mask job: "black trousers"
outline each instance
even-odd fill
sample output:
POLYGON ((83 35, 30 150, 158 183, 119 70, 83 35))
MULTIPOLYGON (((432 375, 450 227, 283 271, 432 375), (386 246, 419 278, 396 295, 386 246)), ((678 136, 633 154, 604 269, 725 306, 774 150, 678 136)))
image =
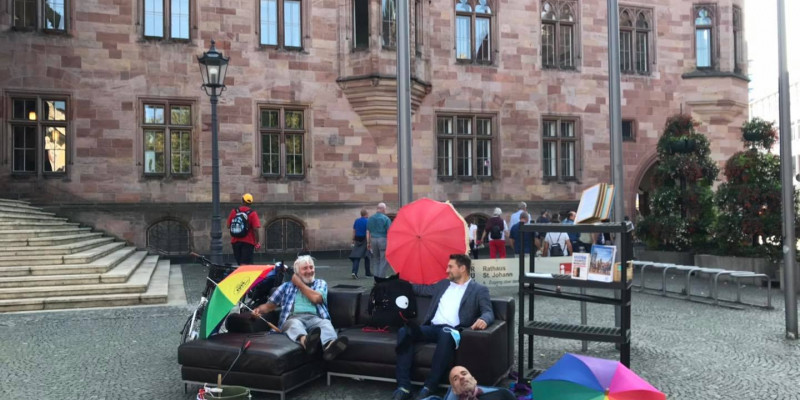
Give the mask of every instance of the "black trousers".
POLYGON ((242 242, 236 242, 232 244, 234 256, 238 265, 252 264, 253 262, 254 245, 248 243, 242 242))

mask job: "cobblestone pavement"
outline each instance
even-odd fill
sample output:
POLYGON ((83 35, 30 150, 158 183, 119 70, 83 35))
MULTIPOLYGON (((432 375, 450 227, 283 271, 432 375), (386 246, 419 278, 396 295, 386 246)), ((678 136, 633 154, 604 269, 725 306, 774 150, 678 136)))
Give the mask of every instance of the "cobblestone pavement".
MULTIPOLYGON (((184 395, 176 356, 179 331, 190 309, 186 303, 162 306, 6 314, 0 315, 0 396, 10 399, 193 399, 194 386, 184 395)), ((800 343, 783 340, 784 318, 782 293, 773 291, 775 310, 752 308, 737 310, 634 292, 633 301, 632 369, 674 400, 734 399, 741 400, 800 400, 800 343)), ((322 378, 287 395, 290 400, 331 399, 388 399, 394 386, 388 383, 335 378, 330 388, 322 378)), ((580 352, 581 342, 537 337, 534 343, 536 367, 548 367, 566 352, 580 352)), ((536 319, 574 323, 578 318, 578 302, 536 297, 536 319)), ((341 284, 369 285, 369 280, 351 280, 348 260, 318 260, 318 275, 328 281, 330 286, 341 284)), ((189 305, 197 301, 206 273, 198 265, 183 265, 182 270, 189 305)), ((610 306, 589 305, 590 325, 609 325, 614 317, 610 306)), ((618 354, 611 344, 590 343, 587 354, 607 358, 617 358, 618 354)), ((745 298, 763 302, 763 289, 747 288, 745 298)), ((492 296, 515 296, 516 288, 494 288, 492 296)), ((257 394, 253 398, 277 399, 277 395, 257 394)), ((670 288, 677 288, 682 281, 676 278, 669 281, 670 288)), ((698 283, 696 290, 708 290, 698 283)), ((647 284, 658 286, 659 280, 647 284)))

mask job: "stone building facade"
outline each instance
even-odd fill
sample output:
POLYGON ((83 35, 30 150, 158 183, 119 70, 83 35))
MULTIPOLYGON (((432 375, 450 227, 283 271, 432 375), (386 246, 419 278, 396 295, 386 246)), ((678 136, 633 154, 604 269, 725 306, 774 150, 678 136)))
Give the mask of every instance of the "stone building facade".
MULTIPOLYGON (((395 0, 0 0, 0 159, 0 189, 3 197, 26 198, 143 247, 149 246, 176 253, 209 249, 211 182, 210 102, 202 90, 197 59, 212 41, 231 60, 218 110, 221 188, 224 218, 244 192, 252 192, 265 229, 266 247, 272 251, 296 249, 327 250, 347 247, 359 209, 384 201, 395 211, 397 203, 395 0)), ((605 0, 411 0, 413 195, 451 201, 465 215, 488 215, 496 205, 511 213, 517 201, 528 201, 529 211, 573 209, 584 188, 609 179, 607 15, 605 0)), ((667 116, 680 112, 693 114, 711 141, 712 157, 720 163, 740 147, 738 129, 748 113, 742 30, 742 0, 708 1, 620 1, 623 143, 626 209, 633 214, 637 195, 648 191, 648 173, 655 161, 655 145, 667 116)))

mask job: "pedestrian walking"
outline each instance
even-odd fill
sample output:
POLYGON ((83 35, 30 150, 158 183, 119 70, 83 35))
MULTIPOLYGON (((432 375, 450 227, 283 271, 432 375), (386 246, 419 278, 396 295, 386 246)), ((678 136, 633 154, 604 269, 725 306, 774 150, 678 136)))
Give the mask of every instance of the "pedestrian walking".
POLYGON ((381 202, 377 206, 376 213, 369 217, 367 224, 367 234, 368 248, 372 253, 372 264, 375 278, 385 278, 388 264, 385 257, 387 242, 387 236, 388 230, 391 224, 391 220, 385 215, 386 211, 386 204, 381 202))
POLYGON ((242 195, 242 205, 231 210, 227 222, 231 237, 231 243, 235 259, 238 265, 242 265, 253 264, 253 254, 255 249, 260 249, 261 246, 259 236, 260 221, 257 212, 249 207, 253 202, 253 197, 249 192, 242 195))
POLYGON ((361 258, 364 258, 365 276, 370 277, 372 276, 370 269, 370 259, 368 249, 367 235, 368 213, 366 209, 362 209, 361 212, 360 217, 355 220, 353 226, 353 237, 351 245, 352 249, 349 257, 353 263, 351 275, 353 279, 358 279, 359 266, 361 258))

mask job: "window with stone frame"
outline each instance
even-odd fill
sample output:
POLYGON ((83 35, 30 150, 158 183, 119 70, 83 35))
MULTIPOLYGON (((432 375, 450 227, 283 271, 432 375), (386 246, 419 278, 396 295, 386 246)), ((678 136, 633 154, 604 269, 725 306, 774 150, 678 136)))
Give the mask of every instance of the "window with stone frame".
POLYGON ((11 162, 13 174, 40 175, 62 174, 66 173, 69 163, 68 156, 71 144, 69 138, 70 125, 69 100, 66 96, 52 95, 13 95, 10 99, 11 112, 9 120, 11 140, 11 162))
POLYGON ((493 36, 492 27, 494 15, 492 10, 491 3, 487 0, 455 0, 456 22, 456 60, 461 62, 492 63, 493 36))
POLYGON ((744 71, 745 62, 744 55, 744 44, 742 10, 737 6, 733 6, 733 37, 734 41, 733 45, 734 55, 734 72, 741 73, 744 71))
POLYGON ((261 175, 267 177, 277 177, 302 178, 305 173, 305 140, 306 134, 305 109, 297 106, 281 106, 261 105, 259 109, 259 131, 261 155, 261 175))
POLYGON ((353 49, 367 49, 369 46, 370 28, 369 21, 369 0, 352 0, 353 9, 352 14, 353 20, 352 45, 353 49))
POLYGON ((183 40, 187 41, 191 39, 191 25, 193 18, 192 11, 193 4, 193 0, 141 0, 142 13, 143 37, 151 39, 170 39, 179 41, 183 40))
POLYGON ((543 163, 543 176, 545 180, 565 181, 576 180, 579 163, 579 151, 580 137, 578 131, 578 122, 577 118, 561 117, 543 117, 542 133, 543 149, 542 157, 543 163))
POLYGON ((484 179, 493 177, 493 150, 496 137, 494 133, 494 115, 473 115, 463 114, 445 115, 439 114, 437 118, 437 152, 436 157, 438 178, 443 180, 455 178, 464 179, 484 179))
POLYGON ((13 16, 12 27, 17 30, 41 30, 46 32, 61 33, 66 33, 68 28, 68 20, 70 9, 70 0, 13 0, 12 5, 13 10, 11 15, 13 16))
POLYGON ((544 0, 541 4, 541 47, 543 68, 556 69, 576 69, 576 56, 578 52, 578 39, 577 35, 578 19, 578 0, 544 0))
POLYGON ((716 4, 696 4, 694 7, 695 47, 696 69, 715 69, 717 66, 717 47, 716 43, 717 39, 716 12, 716 4))
POLYGON ((621 124, 622 130, 621 135, 623 141, 636 141, 636 135, 635 128, 636 130, 636 125, 634 120, 622 120, 622 126, 621 124))
POLYGON ((160 177, 167 176, 180 177, 190 176, 192 172, 193 143, 194 141, 193 106, 191 102, 183 101, 142 101, 142 107, 141 128, 143 140, 143 172, 145 176, 153 176, 160 177))
POLYGON ((415 32, 414 38, 415 50, 417 55, 421 55, 422 51, 424 34, 423 15, 423 0, 415 0, 414 19, 414 26, 415 32))
POLYGON ((382 47, 395 48, 397 44, 397 7, 396 0, 382 0, 381 5, 381 29, 382 47))
POLYGON ((619 32, 620 48, 620 69, 622 73, 631 74, 647 75, 650 74, 650 65, 652 58, 651 31, 652 33, 652 10, 648 9, 624 6, 620 7, 619 20, 620 34, 619 32))
POLYGON ((301 222, 292 218, 284 217, 273 219, 265 226, 265 246, 267 251, 279 252, 290 251, 297 251, 305 248, 304 233, 304 227, 301 222))
POLYGON ((303 30, 302 13, 304 12, 301 0, 259 0, 258 4, 259 8, 258 12, 260 29, 259 34, 259 42, 261 46, 288 49, 299 50, 303 48, 303 30))

